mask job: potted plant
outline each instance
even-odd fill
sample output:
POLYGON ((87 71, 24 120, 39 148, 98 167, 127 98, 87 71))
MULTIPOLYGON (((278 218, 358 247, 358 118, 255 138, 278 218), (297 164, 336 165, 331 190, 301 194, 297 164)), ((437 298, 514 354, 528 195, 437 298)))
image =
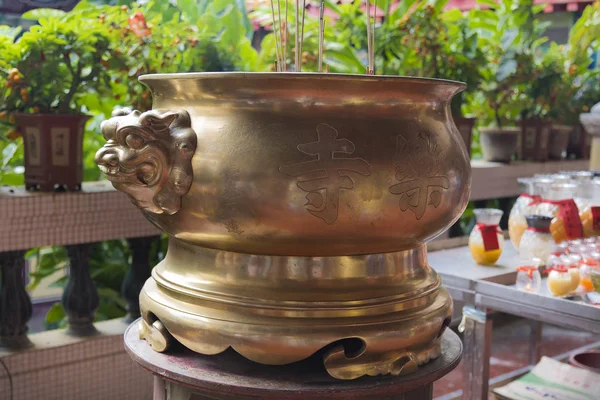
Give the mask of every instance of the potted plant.
POLYGON ((454 121, 458 128, 465 143, 467 150, 470 154, 472 131, 476 118, 465 118, 463 111, 463 106, 468 98, 472 96, 478 89, 483 77, 483 70, 487 61, 480 45, 480 35, 472 23, 470 13, 464 14, 457 9, 444 12, 443 7, 446 1, 435 0, 419 3, 416 8, 398 22, 399 29, 402 33, 400 41, 403 46, 396 53, 400 59, 399 67, 401 74, 406 75, 455 80, 467 83, 467 89, 455 97, 450 105, 454 121))
POLYGON ((208 4, 201 17, 196 21, 197 5, 190 3, 184 19, 183 10, 174 6, 168 2, 149 2, 141 4, 133 3, 129 6, 121 6, 81 7, 81 11, 102 25, 114 44, 109 50, 110 57, 108 61, 113 72, 112 93, 119 103, 140 110, 147 110, 151 108, 150 91, 137 81, 141 75, 157 73, 224 71, 242 68, 252 69, 256 54, 243 29, 233 29, 241 25, 246 17, 239 9, 222 4, 208 4), (241 51, 245 57, 240 56, 241 51))
POLYGON ((485 34, 483 49, 489 60, 488 67, 485 71, 482 92, 477 109, 482 119, 489 124, 487 128, 480 130, 481 135, 480 139, 484 158, 488 160, 509 162, 516 147, 520 158, 542 160, 547 158, 549 131, 549 125, 531 125, 528 120, 523 120, 523 109, 528 105, 526 92, 535 76, 535 51, 546 40, 540 37, 546 25, 537 21, 536 16, 544 8, 533 4, 533 0, 503 0, 497 3, 489 3, 489 8, 485 10, 478 10, 477 15, 482 21, 481 27, 485 34), (517 128, 519 118, 521 127, 517 128))
POLYGON ((597 103, 600 98, 600 70, 587 70, 580 78, 576 84, 577 89, 574 95, 568 99, 567 103, 561 114, 564 122, 569 125, 573 126, 567 148, 567 156, 580 159, 585 159, 590 158, 591 144, 590 136, 578 119, 580 114, 590 112, 591 106, 597 103))
POLYGON ((82 146, 84 127, 88 117, 79 101, 89 93, 109 90, 110 75, 107 69, 110 41, 101 26, 95 20, 85 20, 60 11, 40 9, 24 14, 24 18, 38 20, 40 24, 34 26, 17 39, 5 36, 0 42, 0 79, 2 84, 0 95, 4 100, 0 105, 0 115, 4 116, 2 129, 14 137, 18 135, 23 137, 24 146, 25 184, 27 189, 53 190, 59 187, 76 190, 80 188, 83 176, 82 159, 82 146))
POLYGON ((592 54, 596 53, 600 46, 600 24, 596 23, 600 15, 600 3, 596 2, 586 8, 569 33, 569 38, 566 48, 561 46, 558 53, 564 60, 562 74, 562 81, 556 91, 556 100, 551 116, 560 123, 570 127, 571 131, 567 148, 567 156, 579 158, 588 158, 590 151, 590 143, 587 133, 579 121, 579 114, 589 112, 589 108, 600 100, 600 71, 596 68, 590 69, 592 54))
POLYGON ((571 88, 570 81, 563 72, 566 61, 563 50, 555 42, 540 56, 534 57, 532 68, 527 74, 532 77, 524 92, 524 104, 521 114, 522 133, 523 137, 522 146, 522 157, 542 161, 549 159, 561 159, 565 154, 572 127, 558 123, 561 104, 561 100, 571 88))
POLYGON ((457 8, 452 10, 442 13, 441 18, 447 30, 448 40, 445 41, 446 48, 447 62, 442 62, 437 77, 465 82, 467 85, 467 89, 455 96, 451 104, 452 112, 454 120, 470 154, 473 130, 476 120, 472 113, 469 117, 465 116, 465 107, 479 89, 484 77, 484 70, 487 65, 487 60, 481 46, 482 39, 479 30, 476 14, 477 10, 462 14, 457 8))

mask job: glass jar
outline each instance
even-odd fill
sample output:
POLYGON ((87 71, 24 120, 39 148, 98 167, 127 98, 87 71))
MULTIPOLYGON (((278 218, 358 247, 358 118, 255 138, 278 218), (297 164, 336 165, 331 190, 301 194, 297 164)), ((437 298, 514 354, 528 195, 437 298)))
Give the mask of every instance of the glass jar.
POLYGON ((517 273, 516 286, 517 290, 527 291, 528 292, 539 293, 541 289, 541 276, 538 267, 534 266, 521 266, 517 268, 517 273))
POLYGON ((528 215, 524 217, 527 222, 527 230, 524 232, 519 245, 519 254, 522 258, 533 262, 537 265, 545 265, 554 247, 554 240, 550 232, 550 225, 552 218, 541 215, 528 215))
POLYGON ((476 209, 474 212, 476 220, 476 224, 469 237, 469 246, 471 254, 476 263, 482 265, 494 265, 499 258, 502 252, 504 243, 504 237, 499 225, 503 212, 497 209, 476 209))
POLYGON ((578 255, 569 255, 565 254, 560 257, 561 262, 550 267, 562 267, 566 268, 571 278, 571 292, 576 291, 580 283, 580 263, 581 257, 578 255))
POLYGON ((589 253, 583 256, 583 258, 580 264, 580 286, 582 291, 586 292, 593 291, 594 287, 591 278, 592 269, 593 270, 600 268, 600 262, 599 264, 600 254, 595 252, 593 253, 589 253))
POLYGON ((579 185, 574 183, 564 183, 554 183, 547 188, 543 201, 537 208, 538 214, 548 216, 553 218, 550 228, 550 232, 557 243, 572 239, 583 238, 583 229, 579 214, 579 210, 575 198, 580 199, 579 192, 579 185))
POLYGON ((594 173, 590 171, 560 171, 559 174, 564 175, 569 175, 572 180, 581 181, 588 181, 593 179, 594 177, 594 173))
POLYGON ((600 181, 596 180, 585 182, 585 200, 581 208, 580 217, 583 228, 584 237, 589 238, 593 238, 600 235, 600 181))
POLYGON ((596 292, 600 293, 600 268, 594 268, 590 270, 590 276, 592 284, 593 287, 596 292))
POLYGON ((566 267, 562 266, 555 266, 557 267, 550 268, 548 273, 547 284, 548 289, 553 296, 564 296, 572 292, 572 279, 571 275, 566 267))
POLYGON ((520 241, 523 234, 527 228, 527 224, 525 219, 525 215, 536 214, 535 207, 540 203, 541 199, 540 193, 543 189, 543 185, 553 183, 547 178, 522 178, 518 179, 519 184, 524 191, 517 199, 509 214, 508 223, 508 227, 509 237, 514 247, 519 250, 520 241))
POLYGON ((567 256, 567 249, 568 247, 566 242, 560 244, 552 243, 552 250, 545 264, 548 268, 555 265, 564 264, 563 257, 567 256))

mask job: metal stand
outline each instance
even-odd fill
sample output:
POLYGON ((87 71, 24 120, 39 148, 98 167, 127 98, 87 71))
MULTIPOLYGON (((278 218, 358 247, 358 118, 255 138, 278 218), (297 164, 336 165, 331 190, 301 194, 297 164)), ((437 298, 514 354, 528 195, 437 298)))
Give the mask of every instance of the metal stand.
POLYGON ((459 363, 462 353, 462 344, 457 335, 450 330, 446 330, 442 337, 442 354, 436 359, 420 367, 416 372, 402 376, 389 375, 348 380, 338 380, 329 376, 323 366, 321 356, 317 354, 303 361, 283 366, 271 366, 254 363, 242 357, 230 349, 218 355, 206 356, 195 353, 181 346, 165 354, 154 351, 147 342, 139 339, 138 323, 133 323, 125 334, 125 346, 133 360, 154 374, 154 400, 193 400, 216 399, 222 400, 245 399, 337 399, 426 400, 432 398, 433 383, 454 369, 459 363))

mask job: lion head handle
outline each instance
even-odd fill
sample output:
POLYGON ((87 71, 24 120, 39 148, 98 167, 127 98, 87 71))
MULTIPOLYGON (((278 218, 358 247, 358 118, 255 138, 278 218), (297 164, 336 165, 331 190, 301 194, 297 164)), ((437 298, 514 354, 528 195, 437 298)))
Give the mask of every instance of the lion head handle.
POLYGON ((107 142, 95 155, 95 161, 116 189, 128 194, 134 203, 143 210, 158 214, 165 213, 174 215, 181 207, 181 199, 191 187, 193 176, 191 160, 196 148, 197 140, 196 134, 192 128, 189 114, 185 111, 170 111, 154 110, 142 113, 128 109, 121 109, 113 112, 113 118, 103 122, 101 126, 102 133, 107 142))

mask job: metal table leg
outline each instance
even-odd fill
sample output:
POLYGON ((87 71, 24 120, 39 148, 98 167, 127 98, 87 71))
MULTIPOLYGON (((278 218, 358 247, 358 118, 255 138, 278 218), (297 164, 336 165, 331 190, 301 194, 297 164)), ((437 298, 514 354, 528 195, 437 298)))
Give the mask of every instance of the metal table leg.
POLYGON ((538 321, 532 321, 529 321, 531 329, 529 344, 529 349, 528 362, 530 366, 536 365, 540 360, 540 348, 542 336, 542 323, 538 321))
POLYGON ((463 308, 463 322, 460 327, 464 329, 464 352, 463 361, 464 365, 465 381, 463 389, 463 399, 468 400, 487 400, 488 396, 489 367, 491 351, 492 335, 492 320, 490 319, 486 310, 481 310, 467 306, 463 308))

